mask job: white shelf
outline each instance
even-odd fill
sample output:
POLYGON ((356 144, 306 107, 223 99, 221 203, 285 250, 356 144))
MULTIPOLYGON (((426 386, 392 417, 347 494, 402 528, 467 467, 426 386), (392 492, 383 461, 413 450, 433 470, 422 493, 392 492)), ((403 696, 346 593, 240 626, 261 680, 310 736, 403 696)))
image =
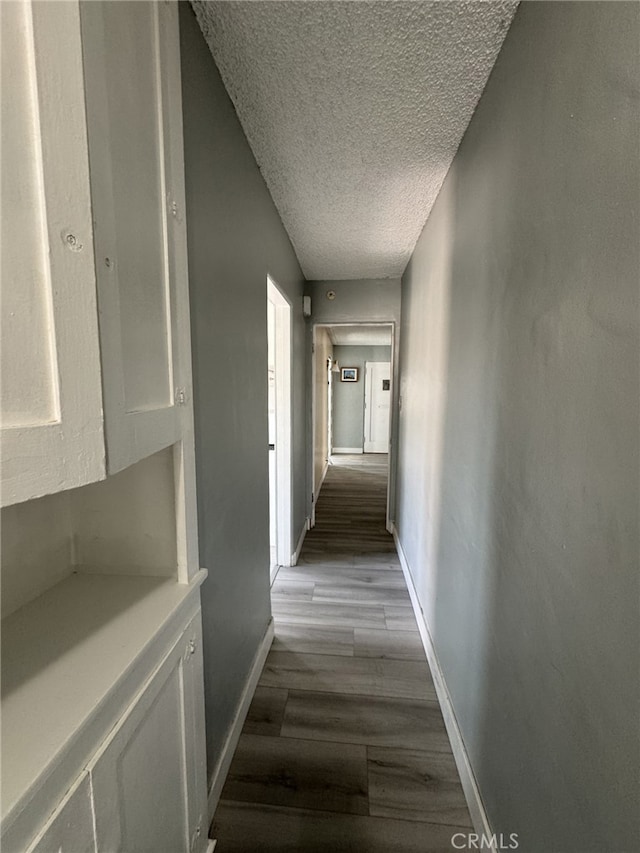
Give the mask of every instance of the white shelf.
POLYGON ((157 665, 163 637, 170 642, 176 620, 199 605, 199 596, 193 594, 207 574, 202 569, 188 586, 161 578, 109 575, 74 574, 2 621, 2 825, 11 824, 28 801, 47 810, 48 802, 62 793, 54 789, 70 783, 88 759, 92 750, 136 693, 149 670, 157 665))

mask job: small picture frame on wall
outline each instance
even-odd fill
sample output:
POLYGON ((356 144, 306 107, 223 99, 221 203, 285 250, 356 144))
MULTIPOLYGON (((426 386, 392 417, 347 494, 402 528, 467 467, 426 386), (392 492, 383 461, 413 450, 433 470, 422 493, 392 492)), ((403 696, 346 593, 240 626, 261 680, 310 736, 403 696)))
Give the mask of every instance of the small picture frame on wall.
POLYGON ((341 369, 341 382, 358 382, 358 368, 352 367, 345 367, 341 369))

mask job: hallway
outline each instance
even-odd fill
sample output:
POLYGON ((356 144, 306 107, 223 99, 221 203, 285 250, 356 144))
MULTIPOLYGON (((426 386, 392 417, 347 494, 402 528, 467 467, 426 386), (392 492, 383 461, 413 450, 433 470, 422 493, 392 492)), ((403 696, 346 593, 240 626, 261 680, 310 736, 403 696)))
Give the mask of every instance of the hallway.
POLYGON ((220 853, 235 851, 353 851, 359 853, 382 851, 451 851, 451 835, 469 831, 471 824, 393 541, 385 528, 387 457, 378 455, 334 456, 318 500, 316 526, 308 533, 298 566, 281 569, 271 591, 276 636, 240 738, 210 834, 217 839, 220 853))

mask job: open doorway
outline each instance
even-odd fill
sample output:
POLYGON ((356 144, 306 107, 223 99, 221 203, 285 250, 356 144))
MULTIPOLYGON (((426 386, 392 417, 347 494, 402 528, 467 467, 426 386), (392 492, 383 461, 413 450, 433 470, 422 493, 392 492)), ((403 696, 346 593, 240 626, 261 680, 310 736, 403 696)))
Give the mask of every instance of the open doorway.
POLYGON ((312 409, 313 443, 311 527, 315 524, 315 508, 329 465, 347 463, 349 457, 359 456, 363 464, 376 453, 375 466, 386 465, 388 475, 386 527, 391 530, 391 454, 394 401, 394 365, 395 331, 393 323, 350 323, 316 324, 313 328, 312 367, 312 409))
POLYGON ((267 347, 269 480, 270 580, 272 584, 280 566, 288 566, 291 562, 291 535, 292 513, 291 492, 292 486, 291 445, 291 306, 272 278, 267 276, 267 347))

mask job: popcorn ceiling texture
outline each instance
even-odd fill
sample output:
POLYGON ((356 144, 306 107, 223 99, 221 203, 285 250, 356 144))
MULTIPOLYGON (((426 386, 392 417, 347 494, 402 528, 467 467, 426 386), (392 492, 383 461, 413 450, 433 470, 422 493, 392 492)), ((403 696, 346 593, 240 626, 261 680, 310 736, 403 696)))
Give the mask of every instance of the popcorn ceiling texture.
POLYGON ((482 92, 516 9, 516 2, 378 2, 270 1, 246 2, 193 0, 192 6, 307 279, 350 279, 395 277, 402 274, 482 92))

